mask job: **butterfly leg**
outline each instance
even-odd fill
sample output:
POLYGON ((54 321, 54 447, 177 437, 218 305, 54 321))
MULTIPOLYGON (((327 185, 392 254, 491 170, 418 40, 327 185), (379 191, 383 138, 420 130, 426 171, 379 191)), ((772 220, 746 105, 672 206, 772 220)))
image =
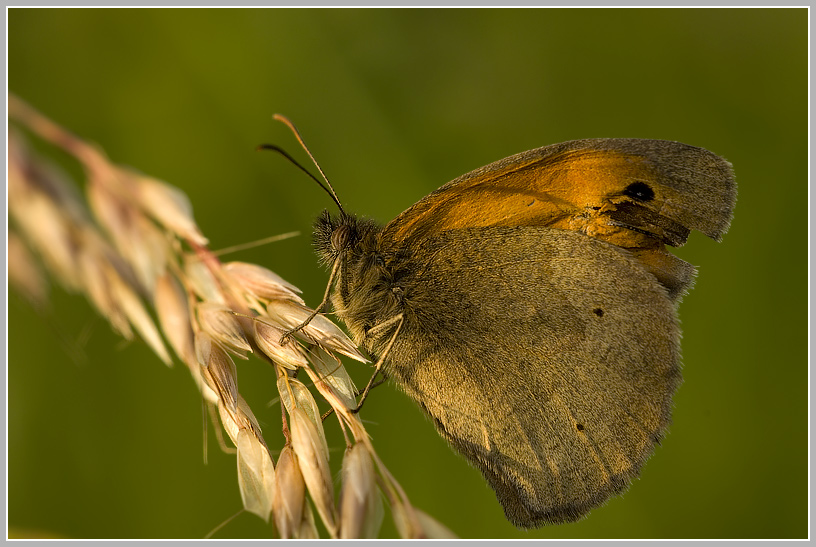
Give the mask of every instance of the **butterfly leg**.
POLYGON ((327 303, 329 299, 333 283, 340 265, 340 259, 338 257, 333 266, 322 301, 308 317, 300 324, 295 327, 284 332, 280 340, 280 345, 284 345, 287 344, 291 335, 307 326, 316 315, 320 313, 327 303))
POLYGON ((375 365, 375 371, 368 383, 356 408, 351 411, 357 414, 361 409, 366 398, 370 390, 376 385, 380 385, 385 379, 376 384, 374 383, 375 379, 380 372, 383 364, 398 335, 403 323, 403 315, 399 314, 372 328, 367 335, 386 329, 395 323, 398 323, 396 328, 387 345, 377 361, 375 365))

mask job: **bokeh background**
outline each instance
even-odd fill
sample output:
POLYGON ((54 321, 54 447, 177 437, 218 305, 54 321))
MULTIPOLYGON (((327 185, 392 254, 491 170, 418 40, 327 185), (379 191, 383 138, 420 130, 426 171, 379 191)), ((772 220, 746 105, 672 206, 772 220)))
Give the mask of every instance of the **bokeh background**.
MULTIPOLYGON (((412 402, 392 386, 376 389, 363 410, 377 450, 415 504, 467 538, 803 538, 808 532, 807 194, 807 11, 803 9, 115 9, 9 9, 8 14, 8 88, 79 135, 102 146, 110 157, 181 187, 192 199, 197 221, 216 249, 298 229, 301 237, 239 253, 231 258, 264 264, 300 287, 310 305, 318 304, 328 276, 312 255, 309 236, 312 219, 331 202, 318 187, 278 156, 253 152, 260 142, 274 142, 305 158, 288 132, 270 117, 280 111, 295 120, 347 208, 385 222, 449 179, 513 153, 574 138, 621 136, 678 140, 712 150, 733 162, 740 188, 733 227, 720 245, 696 234, 678 254, 701 268, 697 284, 681 305, 685 382, 677 394, 673 428, 631 489, 578 523, 523 532, 510 525, 480 473, 451 451, 412 402)), ((81 298, 54 289, 48 314, 34 312, 15 292, 8 299, 8 518, 12 534, 84 538, 200 538, 241 508, 233 456, 220 453, 210 432, 209 464, 202 463, 202 403, 185 367, 166 368, 142 343, 124 344, 81 298)), ((260 419, 271 447, 280 446, 278 406, 267 407, 275 376, 261 361, 239 362, 239 387, 260 419)), ((270 537, 272 527, 245 513, 218 532, 215 537, 270 537)), ((365 365, 347 364, 360 385, 369 377, 365 365)), ((334 467, 340 464, 343 441, 334 436, 334 467)), ((387 512, 382 535, 396 534, 387 512)))

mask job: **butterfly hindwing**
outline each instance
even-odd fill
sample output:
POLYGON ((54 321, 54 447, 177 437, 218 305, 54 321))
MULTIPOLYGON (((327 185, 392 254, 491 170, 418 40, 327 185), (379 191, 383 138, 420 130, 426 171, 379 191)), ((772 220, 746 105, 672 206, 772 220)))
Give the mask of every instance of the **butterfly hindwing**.
POLYGON ((673 305, 660 285, 635 262, 609 245, 575 233, 547 228, 491 227, 448 231, 416 248, 410 267, 394 280, 403 293, 404 323, 388 356, 388 373, 427 411, 445 438, 486 476, 513 524, 524 527, 574 520, 629 484, 668 424, 672 394, 679 383, 679 334, 673 305), (424 300, 432 297, 435 301, 430 308, 424 300))

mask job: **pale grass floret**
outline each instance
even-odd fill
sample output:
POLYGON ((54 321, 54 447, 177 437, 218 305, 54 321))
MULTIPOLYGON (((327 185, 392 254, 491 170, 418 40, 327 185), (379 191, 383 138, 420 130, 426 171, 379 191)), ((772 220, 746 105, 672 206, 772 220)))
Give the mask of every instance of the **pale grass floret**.
POLYGON ((304 480, 300 470, 297 458, 291 445, 287 444, 280 453, 274 487, 273 504, 273 510, 274 520, 281 538, 291 538, 298 537, 306 501, 305 493, 306 489, 304 480))
POLYGON ((324 316, 316 315, 300 331, 289 332, 311 316, 296 287, 262 266, 240 262, 224 264, 206 247, 207 241, 194 221, 189 200, 179 189, 111 163, 103 153, 54 124, 14 96, 9 97, 9 115, 33 134, 71 153, 85 169, 88 208, 65 175, 29 150, 16 129, 9 134, 9 206, 16 230, 9 233, 9 280, 36 303, 47 299, 44 280, 27 249, 33 250, 53 278, 69 290, 83 292, 116 331, 130 340, 136 332, 166 364, 173 362, 164 341, 190 370, 205 402, 218 412, 223 429, 237 449, 238 484, 244 508, 269 522, 271 516, 280 537, 313 538, 318 536, 312 503, 330 537, 376 537, 382 518, 382 499, 388 503, 402 537, 447 536, 446 529, 411 506, 403 490, 380 461, 357 413, 356 390, 336 353, 364 362, 368 361, 341 330, 324 316), (249 353, 268 362, 276 371, 278 396, 285 411, 281 425, 286 442, 280 449, 277 467, 253 412, 240 393, 240 371, 232 357, 246 358, 249 353), (335 497, 327 444, 320 410, 310 385, 331 409, 347 440, 339 505, 335 497), (293 377, 297 372, 305 372, 311 385, 293 377), (158 325, 146 303, 152 304, 158 325))
POLYGON ((280 399, 286 410, 291 413, 295 409, 305 413, 308 418, 315 424, 319 438, 321 451, 325 456, 327 461, 329 457, 328 445, 322 425, 322 418, 315 399, 304 383, 295 378, 283 376, 277 382, 278 391, 280 395, 280 399))
POLYGON ((9 231, 7 237, 8 276, 11 284, 19 288, 21 293, 37 308, 42 308, 48 300, 48 281, 35 259, 22 240, 15 232, 9 231))
POLYGON ((240 429, 237 436, 237 455, 238 477, 243 504, 245 509, 268 521, 271 514, 273 496, 275 489, 275 472, 273 463, 267 448, 254 434, 251 430, 240 429))
MULTIPOLYGON (((84 224, 84 219, 79 215, 70 215, 75 208, 73 204, 65 209, 57 206, 51 191, 52 179, 60 176, 52 169, 39 164, 32 165, 28 160, 29 154, 27 147, 16 131, 10 129, 8 145, 8 195, 9 211, 20 233, 32 248, 36 250, 46 267, 58 277, 65 288, 72 291, 80 289, 81 284, 74 244, 72 238, 84 224)), ((65 183, 61 180, 57 185, 65 183)))
POLYGON ((166 349, 161 336, 153 320, 142 301, 136 293, 136 289, 115 273, 112 269, 108 268, 110 288, 113 300, 119 303, 123 312, 129 321, 141 335, 144 340, 157 354, 165 364, 170 365, 172 361, 170 356, 166 349))
MULTIPOLYGON (((296 335, 309 342, 359 361, 364 363, 368 361, 358 350, 345 334, 333 323, 323 315, 315 315, 306 326, 296 332, 296 335)), ((268 315, 277 322, 290 330, 300 325, 312 314, 312 310, 299 303, 280 299, 275 299, 270 301, 266 308, 268 315)))
POLYGON ((134 274, 148 293, 153 291, 157 277, 164 272, 170 250, 165 248, 169 242, 155 224, 140 210, 133 207, 124 192, 114 192, 97 179, 96 183, 89 184, 87 190, 89 203, 95 216, 106 230, 119 253, 132 266, 134 274))
POLYGON ((242 262, 230 262, 223 265, 223 270, 227 274, 248 293, 261 300, 269 300, 282 299, 300 304, 305 304, 300 296, 301 290, 286 281, 277 274, 268 269, 258 265, 242 262))
POLYGON ((310 361, 318 376, 324 379, 331 389, 331 393, 338 398, 340 404, 345 408, 355 408, 357 404, 356 399, 357 390, 351 378, 339 359, 333 354, 326 351, 317 346, 310 354, 310 361))
POLYGON ((142 175, 133 174, 136 190, 136 194, 143 208, 162 225, 176 234, 180 238, 200 246, 206 245, 208 241, 201 233, 193 218, 192 207, 187 196, 179 189, 142 175))
POLYGON ((237 407, 234 409, 224 403, 223 399, 217 398, 217 405, 222 424, 233 444, 237 446, 239 433, 243 430, 250 430, 257 438, 263 442, 263 438, 257 420, 243 397, 239 393, 237 401, 237 407))
POLYGON ((116 299, 117 294, 113 290, 115 283, 114 279, 119 277, 120 269, 114 265, 119 261, 112 253, 108 253, 108 246, 106 242, 102 241, 98 234, 89 229, 84 232, 82 251, 78 257, 78 267, 87 297, 101 315, 107 319, 115 330, 128 340, 133 340, 133 333, 122 303, 116 299))
POLYGON ((252 353, 252 348, 234 311, 228 307, 216 302, 199 302, 196 307, 198 323, 204 331, 220 344, 237 356, 246 359, 246 352, 252 353))
POLYGON ((366 446, 360 442, 348 448, 343 461, 342 472, 342 487, 340 495, 339 511, 340 517, 340 537, 344 539, 363 538, 375 538, 382 522, 384 514, 382 499, 376 484, 376 478, 372 459, 366 446))
POLYGON ((311 508, 311 505, 308 497, 304 504, 304 513, 297 534, 298 539, 315 539, 319 538, 319 535, 317 527, 315 523, 314 514, 311 508))
POLYGON ((272 325, 270 320, 258 319, 253 322, 253 330, 256 343, 263 353, 279 365, 289 370, 294 371, 301 367, 306 367, 309 363, 304 353, 299 346, 290 343, 282 344, 280 342, 286 331, 276 326, 272 325))
POLYGON ((332 479, 328 461, 328 453, 317 429, 318 427, 301 408, 293 407, 289 412, 293 449, 296 453, 305 484, 323 522, 327 528, 331 537, 337 537, 337 514, 334 499, 332 479))
POLYGON ((8 180, 9 186, 9 200, 10 210, 21 233, 36 249, 43 249, 39 254, 49 270, 60 276, 66 289, 71 290, 80 290, 82 283, 75 251, 75 241, 71 238, 77 234, 70 229, 70 222, 48 197, 29 188, 19 191, 20 179, 10 176, 8 180), (14 214, 18 211, 25 211, 25 214, 14 214))
POLYGON ((179 277, 184 279, 188 288, 202 301, 207 302, 213 302, 226 305, 227 300, 223 290, 211 267, 197 256, 189 253, 185 253, 183 259, 183 270, 179 277))
POLYGON ((179 357, 195 374, 198 370, 198 362, 195 355, 194 344, 194 335, 191 325, 191 316, 188 304, 188 298, 181 285, 170 272, 166 272, 157 278, 155 286, 154 304, 161 328, 172 348, 179 357))
POLYGON ((201 366, 201 373, 203 378, 219 397, 220 404, 226 404, 228 408, 234 412, 237 408, 238 393, 237 382, 237 369, 230 355, 206 332, 200 331, 195 334, 195 350, 197 358, 201 366))

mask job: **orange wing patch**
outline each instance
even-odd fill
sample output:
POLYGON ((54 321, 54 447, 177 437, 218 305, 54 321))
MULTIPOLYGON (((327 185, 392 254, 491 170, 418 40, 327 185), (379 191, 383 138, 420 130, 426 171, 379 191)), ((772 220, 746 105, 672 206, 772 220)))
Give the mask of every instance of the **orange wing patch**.
POLYGON ((505 168, 477 175, 445 186, 398 217, 385 229, 388 237, 405 242, 453 229, 492 226, 548 226, 580 232, 626 248, 658 248, 665 239, 665 229, 658 224, 646 222, 626 211, 642 209, 637 200, 626 194, 626 188, 638 183, 645 185, 650 210, 661 209, 660 198, 654 193, 656 173, 644 158, 610 151, 594 150, 566 151, 543 159, 530 159, 505 168))

